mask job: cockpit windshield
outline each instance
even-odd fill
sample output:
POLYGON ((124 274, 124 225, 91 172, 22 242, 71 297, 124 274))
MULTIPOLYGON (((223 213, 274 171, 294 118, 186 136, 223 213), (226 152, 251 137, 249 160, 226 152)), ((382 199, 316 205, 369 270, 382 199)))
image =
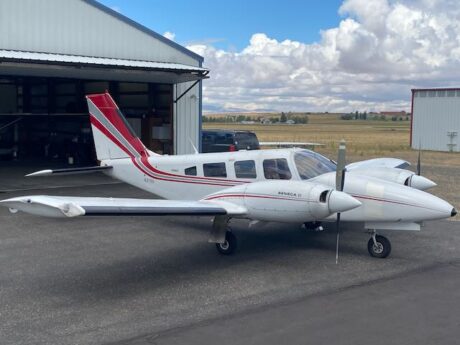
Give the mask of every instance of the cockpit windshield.
POLYGON ((336 171, 336 165, 332 161, 325 157, 317 153, 310 151, 301 151, 294 154, 294 158, 295 164, 301 179, 306 180, 320 175, 329 172, 336 171))

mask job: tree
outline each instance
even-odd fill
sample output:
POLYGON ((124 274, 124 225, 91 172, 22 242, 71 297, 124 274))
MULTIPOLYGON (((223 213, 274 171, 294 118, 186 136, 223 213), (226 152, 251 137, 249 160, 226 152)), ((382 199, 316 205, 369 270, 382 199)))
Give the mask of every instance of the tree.
POLYGON ((281 123, 285 123, 287 121, 287 117, 285 113, 283 111, 281 114, 280 121, 281 123))
POLYGON ((342 114, 341 117, 342 120, 352 120, 354 117, 354 115, 350 113, 348 114, 342 114))

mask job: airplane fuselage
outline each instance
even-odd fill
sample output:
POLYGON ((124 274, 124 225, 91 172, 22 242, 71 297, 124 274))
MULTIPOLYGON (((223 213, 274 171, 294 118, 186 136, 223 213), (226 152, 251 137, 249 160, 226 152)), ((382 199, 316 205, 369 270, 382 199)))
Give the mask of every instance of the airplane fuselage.
MULTIPOLYGON (((116 178, 166 199, 187 200, 199 200, 212 195, 214 199, 228 201, 229 192, 240 196, 232 197, 231 202, 246 207, 250 206, 250 199, 246 196, 248 188, 265 188, 258 182, 269 181, 306 181, 318 183, 330 189, 335 189, 335 174, 330 166, 324 166, 324 172, 310 179, 302 179, 295 157, 297 153, 307 151, 299 149, 279 149, 271 150, 244 151, 174 156, 150 156, 103 161, 103 164, 112 165, 113 169, 106 173, 116 178), (278 163, 278 176, 270 175, 274 160, 278 163), (218 196, 222 192, 222 197, 218 196)), ((363 175, 357 171, 349 171, 346 175, 344 191, 361 202, 362 206, 342 214, 342 219, 346 221, 385 222, 412 222, 449 217, 452 208, 447 202, 430 194, 399 184, 374 177, 363 175)), ((264 218, 268 220, 272 219, 281 219, 279 215, 273 216, 274 209, 267 206, 264 218)), ((286 192, 283 183, 279 183, 279 190, 273 192, 281 195, 286 192)), ((282 217, 283 221, 298 221, 296 217, 282 217)), ((329 220, 335 219, 335 214, 329 220)))

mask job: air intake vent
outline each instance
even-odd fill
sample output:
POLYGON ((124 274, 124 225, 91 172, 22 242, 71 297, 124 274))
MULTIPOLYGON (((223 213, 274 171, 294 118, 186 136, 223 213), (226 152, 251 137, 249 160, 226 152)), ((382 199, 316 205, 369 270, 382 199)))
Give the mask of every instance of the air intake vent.
POLYGON ((329 190, 324 190, 326 191, 323 191, 320 195, 319 201, 322 203, 326 203, 328 192, 329 194, 329 190))

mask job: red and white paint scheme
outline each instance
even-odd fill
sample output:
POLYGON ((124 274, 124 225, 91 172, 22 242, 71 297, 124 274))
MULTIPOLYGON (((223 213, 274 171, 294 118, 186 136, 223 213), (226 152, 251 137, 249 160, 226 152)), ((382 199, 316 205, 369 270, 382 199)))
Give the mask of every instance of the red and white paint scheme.
POLYGON ((0 201, 0 205, 9 207, 12 212, 22 211, 41 216, 64 217, 114 215, 191 215, 214 216, 214 224, 211 230, 210 242, 215 242, 220 253, 229 254, 236 249, 236 238, 229 230, 227 224, 230 218, 244 218, 253 221, 268 221, 304 224, 318 228, 321 221, 364 221, 365 228, 373 231, 369 244, 371 256, 386 257, 391 247, 388 240, 382 236, 376 236, 376 230, 420 230, 420 222, 454 216, 457 212, 449 203, 423 190, 435 185, 432 181, 401 168, 409 165, 405 161, 392 158, 383 158, 354 163, 346 166, 346 177, 341 188, 336 188, 337 177, 342 168, 337 168, 336 163, 317 153, 303 149, 289 149, 242 151, 174 156, 161 156, 147 149, 133 131, 116 104, 108 93, 87 96, 90 117, 97 155, 100 165, 96 167, 39 171, 28 176, 39 176, 99 171, 163 198, 159 199, 135 199, 90 197, 24 196, 0 201))

